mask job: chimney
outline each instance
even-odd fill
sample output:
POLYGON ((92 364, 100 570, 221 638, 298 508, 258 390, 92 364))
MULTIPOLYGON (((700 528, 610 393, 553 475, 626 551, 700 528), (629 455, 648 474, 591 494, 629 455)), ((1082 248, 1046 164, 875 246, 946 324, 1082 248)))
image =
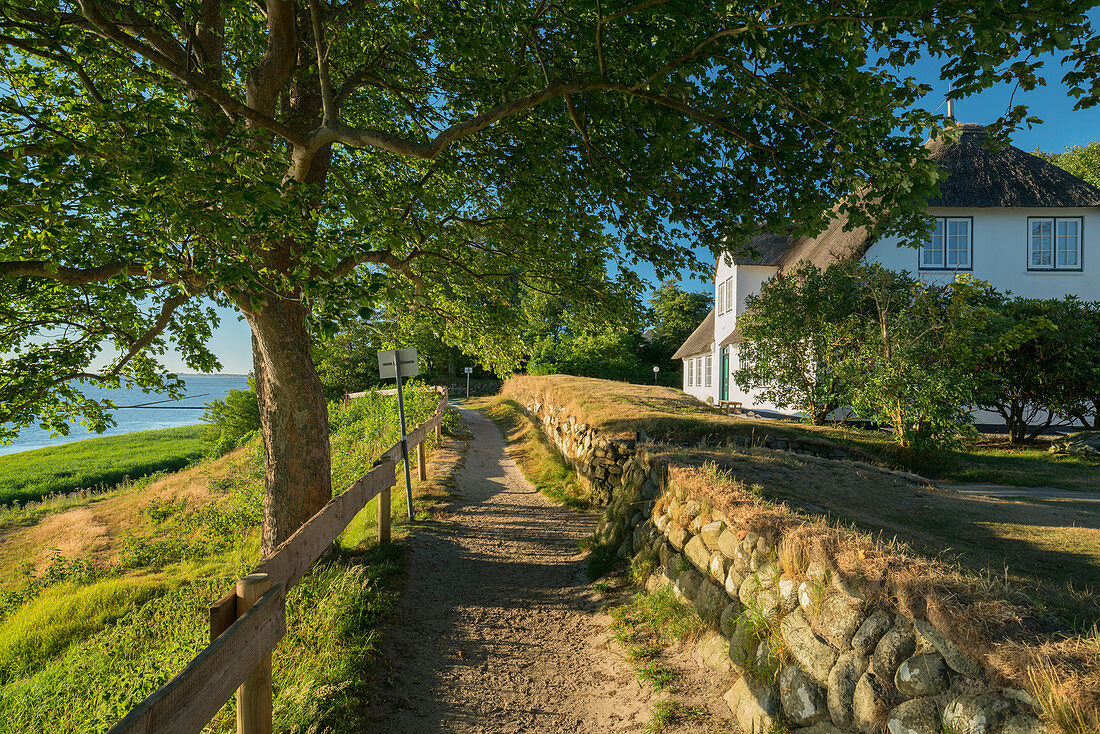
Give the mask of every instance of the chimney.
POLYGON ((955 121, 954 106, 954 100, 949 98, 946 101, 947 107, 946 118, 953 122, 955 121))

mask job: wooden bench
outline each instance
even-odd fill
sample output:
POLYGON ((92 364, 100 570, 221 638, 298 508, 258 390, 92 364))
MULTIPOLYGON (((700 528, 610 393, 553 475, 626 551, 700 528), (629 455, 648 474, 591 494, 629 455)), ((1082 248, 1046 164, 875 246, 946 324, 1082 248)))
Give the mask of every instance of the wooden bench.
POLYGON ((725 413, 739 414, 742 403, 740 401, 726 400, 718 400, 718 406, 721 411, 725 413))

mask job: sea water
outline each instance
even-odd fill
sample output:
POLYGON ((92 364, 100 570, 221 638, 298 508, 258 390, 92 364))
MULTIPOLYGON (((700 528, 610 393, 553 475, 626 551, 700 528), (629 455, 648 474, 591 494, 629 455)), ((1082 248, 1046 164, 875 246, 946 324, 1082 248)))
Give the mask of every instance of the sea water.
POLYGON ((222 399, 232 390, 247 388, 247 379, 245 375, 218 374, 214 375, 180 375, 186 386, 186 396, 177 400, 169 400, 165 394, 146 393, 139 389, 126 389, 112 390, 90 387, 82 388, 85 394, 95 399, 110 398, 119 409, 112 412, 116 423, 101 434, 95 434, 78 424, 71 425, 68 436, 51 437, 48 432, 35 425, 24 428, 12 445, 0 445, 0 454, 7 454, 62 444, 85 439, 99 435, 108 436, 140 431, 198 424, 207 402, 222 399))

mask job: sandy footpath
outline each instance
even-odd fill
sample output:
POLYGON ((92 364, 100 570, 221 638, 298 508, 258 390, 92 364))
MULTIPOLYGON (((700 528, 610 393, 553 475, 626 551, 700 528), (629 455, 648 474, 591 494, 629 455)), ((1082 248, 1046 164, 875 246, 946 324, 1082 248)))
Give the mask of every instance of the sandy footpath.
POLYGON ((496 427, 478 413, 462 411, 473 435, 465 465, 457 477, 458 493, 446 522, 419 529, 410 542, 407 587, 395 622, 384 633, 383 652, 372 709, 376 732, 594 732, 641 731, 648 721, 652 692, 638 685, 628 664, 609 649, 608 619, 586 581, 584 559, 577 543, 592 534, 594 518, 552 504, 530 485, 506 453, 504 440, 496 427))

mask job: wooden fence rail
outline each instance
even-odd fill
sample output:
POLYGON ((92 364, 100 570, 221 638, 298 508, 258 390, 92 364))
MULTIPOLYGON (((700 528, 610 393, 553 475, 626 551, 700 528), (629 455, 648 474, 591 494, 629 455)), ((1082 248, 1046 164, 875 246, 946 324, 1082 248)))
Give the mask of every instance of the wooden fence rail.
MULTIPOLYGON (((265 734, 271 731, 270 655, 286 633, 285 595, 331 546, 335 539, 372 499, 379 496, 379 530, 381 542, 390 540, 390 490, 395 482, 395 467, 401 456, 400 441, 380 456, 370 471, 329 502, 256 567, 253 572, 209 607, 211 642, 184 669, 139 704, 109 730, 108 734, 198 734, 242 685, 267 687, 266 691, 249 693, 246 712, 242 694, 238 699, 237 734, 265 734), (271 587, 261 595, 245 599, 250 583, 271 587)), ((421 465, 426 457, 421 447, 431 429, 440 437, 448 401, 447 388, 434 388, 441 396, 434 415, 408 435, 408 445, 417 447, 421 465)))

